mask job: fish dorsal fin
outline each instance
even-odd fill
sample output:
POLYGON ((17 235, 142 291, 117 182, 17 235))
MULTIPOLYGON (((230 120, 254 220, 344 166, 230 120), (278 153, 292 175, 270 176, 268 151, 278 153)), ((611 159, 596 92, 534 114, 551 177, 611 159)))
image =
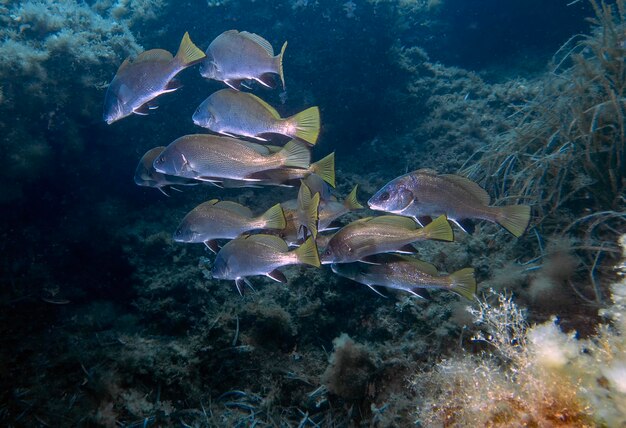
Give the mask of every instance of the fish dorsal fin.
POLYGON ((426 175, 438 175, 437 171, 433 169, 429 168, 424 168, 414 171, 414 173, 426 175))
POLYGON ((405 228, 408 229, 413 230, 417 228, 417 224, 411 218, 399 216, 387 215, 372 218, 369 222, 371 224, 377 224, 386 225, 405 228))
POLYGON ((257 96, 253 94, 249 93, 246 93, 246 96, 248 96, 253 99, 254 99, 271 113, 273 117, 277 119, 281 119, 280 115, 276 110, 275 108, 274 108, 266 102, 257 96))
POLYGON ((275 249, 281 252, 287 252, 289 249, 287 243, 282 239, 276 236, 264 234, 257 234, 255 235, 249 235, 246 239, 275 249))
POLYGON ((269 42, 262 37, 256 34, 245 31, 241 31, 240 35, 256 43, 264 49, 270 56, 274 57, 274 52, 273 48, 269 42))
POLYGON ((229 201, 221 201, 216 204, 217 209, 218 208, 222 209, 250 218, 254 217, 252 211, 248 208, 242 205, 235 202, 229 201))
POLYGON ((117 71, 117 73, 119 73, 127 67, 128 67, 129 64, 131 64, 130 58, 126 58, 123 62, 119 67, 117 71))
POLYGON ((149 61, 166 61, 168 62, 173 60, 173 55, 169 52, 163 49, 152 49, 141 53, 135 58, 134 63, 144 62, 149 61))
POLYGON ((489 205, 490 201, 490 197, 488 193, 481 187, 476 183, 465 177, 459 175, 447 174, 443 174, 442 177, 460 186, 467 192, 478 199, 481 203, 485 205, 489 205))
POLYGON ((410 256, 404 255, 395 255, 399 260, 413 265, 422 272, 432 276, 438 276, 438 270, 434 265, 429 263, 410 256))

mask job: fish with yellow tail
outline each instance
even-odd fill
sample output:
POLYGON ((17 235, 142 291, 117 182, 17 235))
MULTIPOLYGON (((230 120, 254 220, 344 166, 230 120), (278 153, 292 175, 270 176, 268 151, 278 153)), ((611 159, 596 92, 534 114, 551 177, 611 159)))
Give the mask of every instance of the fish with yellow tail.
POLYGON ((217 255, 211 271, 212 276, 216 279, 235 280, 238 291, 243 294, 244 284, 250 285, 247 278, 251 276, 265 275, 279 282, 286 283, 287 279, 283 273, 277 269, 283 266, 303 264, 319 267, 320 261, 315 240, 311 237, 295 250, 289 251, 288 245, 279 237, 263 234, 238 237, 224 245, 217 255))
POLYGON ((320 194, 316 192, 313 196, 310 190, 303 180, 300 185, 297 201, 297 215, 298 235, 302 235, 303 240, 307 238, 310 234, 315 240, 318 230, 319 207, 320 201, 320 194))
POLYGON ((405 217, 385 215, 378 217, 369 217, 355 221, 345 226, 335 233, 328 243, 321 256, 321 264, 342 263, 347 263, 359 261, 371 255, 390 252, 415 252, 412 248, 406 247, 415 242, 422 240, 430 240, 453 241, 453 232, 445 216, 440 216, 425 227, 419 228, 414 220, 405 217))
POLYGON ((280 230, 286 227, 286 220, 280 204, 276 204, 260 216, 255 217, 250 209, 236 202, 213 199, 197 206, 184 217, 175 232, 173 237, 174 241, 188 243, 204 243, 212 252, 217 253, 219 248, 216 240, 221 239, 233 239, 245 232, 261 229, 273 229, 280 230))
POLYGON ((342 264, 332 264, 331 268, 334 273, 365 285, 380 295, 374 287, 378 286, 405 291, 419 297, 424 297, 425 292, 431 289, 441 289, 453 292, 469 300, 473 300, 477 290, 477 286, 473 268, 465 268, 448 275, 441 275, 433 265, 410 256, 395 254, 381 254, 368 257, 366 263, 361 262, 342 264))
POLYGON ((163 49, 153 49, 140 53, 133 61, 129 57, 122 63, 107 90, 105 97, 103 118, 106 123, 110 124, 132 114, 145 115, 157 105, 152 101, 161 94, 172 92, 179 88, 180 84, 174 79, 179 72, 205 58, 205 54, 193 44, 187 32, 185 33, 175 56, 163 49))
POLYGON ((161 173, 217 183, 227 180, 236 180, 254 182, 261 181, 253 175, 263 171, 285 167, 289 167, 307 169, 310 165, 310 150, 305 144, 297 141, 291 141, 277 152, 272 151, 262 145, 226 137, 203 134, 195 134, 181 137, 170 143, 162 153, 154 160, 153 164, 156 171, 161 173))
POLYGON ((217 36, 210 44, 206 51, 206 58, 200 68, 200 74, 206 78, 221 81, 234 89, 239 90, 245 80, 254 80, 267 87, 274 88, 275 84, 272 75, 277 74, 281 80, 283 89, 285 88, 285 82, 283 68, 283 57, 288 42, 284 43, 279 54, 275 56, 273 48, 269 42, 259 35, 245 31, 229 30, 217 36))
POLYGON ((490 198, 487 192, 476 183, 463 176, 448 174, 438 174, 435 170, 421 169, 396 178, 381 188, 368 202, 369 207, 374 210, 383 211, 413 218, 419 221, 420 217, 436 216, 444 214, 453 222, 465 231, 463 221, 467 219, 477 219, 486 220, 500 225, 517 238, 521 236, 527 228, 530 220, 530 207, 525 205, 495 206, 490 206, 490 198))
POLYGON ((200 104, 192 116, 193 122, 197 125, 223 135, 248 137, 262 141, 269 141, 264 136, 271 134, 278 134, 302 140, 312 145, 316 143, 320 130, 320 115, 318 107, 311 107, 291 117, 284 118, 270 105, 255 95, 226 88, 212 94, 200 104))
POLYGON ((256 174, 252 177, 259 179, 261 184, 268 185, 273 185, 292 186, 294 181, 304 179, 308 186, 311 187, 308 183, 309 177, 319 179, 331 186, 335 187, 335 161, 334 152, 316 162, 312 163, 308 169, 294 168, 283 168, 266 171, 256 174))

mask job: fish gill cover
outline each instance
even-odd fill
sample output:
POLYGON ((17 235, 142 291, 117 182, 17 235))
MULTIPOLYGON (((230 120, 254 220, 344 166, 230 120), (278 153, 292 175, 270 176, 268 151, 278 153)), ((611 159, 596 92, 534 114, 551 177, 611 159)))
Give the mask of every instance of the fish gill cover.
MULTIPOLYGON (((365 0, 195 1, 135 0, 57 1, 0 1, 0 124, 1 152, 0 337, 0 420, 6 426, 406 426, 530 425, 551 426, 621 426, 626 421, 623 284, 616 279, 626 218, 624 193, 626 6, 623 0, 542 2, 365 0), (260 83, 243 80, 241 90, 255 95, 282 119, 319 106, 320 131, 313 145, 269 132, 249 140, 219 137, 245 148, 263 165, 233 178, 199 175, 202 181, 159 173, 153 166, 168 145, 184 135, 213 133, 193 124, 193 112, 210 95, 227 86, 221 81, 202 78, 199 64, 161 76, 165 92, 128 117, 108 125, 101 119, 105 94, 123 60, 164 59, 165 50, 175 56, 184 34, 204 53, 216 36, 233 29, 247 33, 268 56, 282 58, 284 90, 276 61, 259 75, 260 83), (455 242, 420 241, 396 249, 409 255, 377 255, 352 263, 317 267, 312 234, 322 256, 333 232, 370 216, 388 249, 390 232, 404 226, 407 234, 420 230, 415 221, 443 226, 438 214, 448 214, 455 242), (257 269, 237 282, 213 279, 215 254, 227 242, 177 243, 173 233, 194 207, 211 200, 233 213, 219 217, 218 232, 246 229, 259 251, 237 251, 235 262, 253 260, 257 269), (375 199, 394 179, 407 175, 445 176, 449 187, 427 192, 414 181, 397 194, 412 207, 430 208, 429 216, 386 218, 394 208, 375 199), (512 222, 484 215, 514 205, 531 207, 531 217, 517 211, 512 222), (325 159, 323 173, 311 166, 325 159)), ((195 160, 184 157, 178 165, 188 171, 195 160)), ((360 242, 376 250, 382 242, 360 242)))

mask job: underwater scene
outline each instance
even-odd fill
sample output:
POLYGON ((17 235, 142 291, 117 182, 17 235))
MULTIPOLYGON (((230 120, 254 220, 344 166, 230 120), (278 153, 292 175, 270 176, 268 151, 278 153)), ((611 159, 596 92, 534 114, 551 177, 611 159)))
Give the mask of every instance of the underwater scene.
POLYGON ((626 427, 626 0, 182 0, 0 0, 0 254, 0 426, 22 427, 626 427))

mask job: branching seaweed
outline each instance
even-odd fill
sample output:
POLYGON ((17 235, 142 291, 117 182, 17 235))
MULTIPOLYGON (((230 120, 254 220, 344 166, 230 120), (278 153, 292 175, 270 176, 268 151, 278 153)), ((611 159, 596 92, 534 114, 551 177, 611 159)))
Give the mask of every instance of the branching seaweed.
POLYGON ((556 63, 552 75, 543 92, 520 108, 516 115, 520 117, 518 126, 484 149, 476 163, 463 167, 463 172, 482 181, 501 199, 520 199, 533 203, 539 223, 547 220, 563 207, 583 201, 586 207, 595 210, 602 208, 617 210, 624 206, 623 196, 626 184, 626 171, 624 167, 624 150, 626 146, 626 133, 624 120, 626 77, 625 61, 626 47, 626 8, 624 0, 618 0, 615 5, 599 4, 592 0, 596 16, 591 21, 596 27, 591 35, 570 39, 553 58, 556 63))

